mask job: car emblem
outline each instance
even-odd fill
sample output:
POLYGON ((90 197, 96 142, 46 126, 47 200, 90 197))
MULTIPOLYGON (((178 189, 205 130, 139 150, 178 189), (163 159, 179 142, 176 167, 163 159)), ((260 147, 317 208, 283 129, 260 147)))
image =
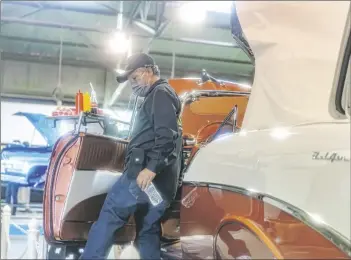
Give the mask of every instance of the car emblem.
POLYGON ((348 158, 345 156, 339 154, 335 152, 328 152, 324 153, 318 152, 313 152, 312 157, 313 160, 317 160, 330 161, 331 163, 336 162, 349 162, 350 160, 350 158, 348 158))

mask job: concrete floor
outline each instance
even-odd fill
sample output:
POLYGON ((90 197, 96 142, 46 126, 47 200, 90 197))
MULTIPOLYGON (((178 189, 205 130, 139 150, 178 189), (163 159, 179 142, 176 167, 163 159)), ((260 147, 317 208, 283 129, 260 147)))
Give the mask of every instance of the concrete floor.
MULTIPOLYGON (((28 259, 26 252, 27 242, 27 236, 24 231, 28 231, 28 225, 31 219, 35 218, 38 222, 40 232, 39 241, 38 259, 46 259, 46 254, 47 246, 43 236, 43 231, 42 224, 43 226, 42 208, 40 204, 31 204, 31 208, 32 212, 25 212, 23 208, 18 210, 16 216, 11 216, 10 234, 9 238, 10 242, 7 259, 28 259)), ((162 248, 162 255, 163 259, 181 259, 180 243, 178 243, 173 245, 162 248)), ((116 250, 112 249, 107 259, 118 259, 120 254, 116 250)), ((131 253, 130 259, 136 259, 135 254, 131 253)))

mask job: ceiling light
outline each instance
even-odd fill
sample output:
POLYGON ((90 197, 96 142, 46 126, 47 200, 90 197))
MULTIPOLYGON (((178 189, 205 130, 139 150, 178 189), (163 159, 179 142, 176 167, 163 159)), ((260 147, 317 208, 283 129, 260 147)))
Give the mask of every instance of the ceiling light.
POLYGON ((108 50, 113 53, 126 53, 130 47, 131 43, 131 41, 127 39, 127 37, 123 32, 119 31, 117 31, 111 35, 111 37, 108 41, 108 50))
POLYGON ((202 2, 202 3, 207 11, 223 13, 231 13, 231 10, 233 1, 205 1, 207 2, 202 2))
POLYGON ((180 8, 180 12, 179 14, 181 19, 186 22, 188 23, 197 24, 205 20, 207 12, 212 12, 225 13, 230 14, 231 12, 233 2, 231 1, 200 1, 196 2, 187 2, 182 4, 180 8))
POLYGON ((205 20, 206 16, 206 10, 203 5, 203 2, 191 2, 187 3, 184 3, 180 8, 180 12, 179 14, 181 19, 185 22, 193 24, 197 24, 205 20))

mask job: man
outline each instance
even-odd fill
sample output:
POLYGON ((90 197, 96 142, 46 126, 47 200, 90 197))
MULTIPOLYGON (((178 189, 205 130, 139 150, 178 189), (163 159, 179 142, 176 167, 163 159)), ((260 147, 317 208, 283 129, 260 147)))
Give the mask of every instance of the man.
POLYGON ((174 198, 177 190, 181 164, 181 132, 178 118, 182 107, 178 97, 166 80, 160 79, 159 70, 151 56, 141 53, 132 55, 128 58, 125 72, 117 77, 118 83, 129 81, 135 94, 144 99, 138 110, 131 139, 127 149, 124 173, 114 185, 108 194, 97 221, 91 228, 86 247, 81 259, 101 259, 105 258, 113 242, 115 231, 126 224, 130 216, 134 213, 137 235, 135 245, 142 259, 160 259, 160 238, 161 234, 160 219, 174 198), (152 182, 164 200, 154 207, 143 190, 152 182))

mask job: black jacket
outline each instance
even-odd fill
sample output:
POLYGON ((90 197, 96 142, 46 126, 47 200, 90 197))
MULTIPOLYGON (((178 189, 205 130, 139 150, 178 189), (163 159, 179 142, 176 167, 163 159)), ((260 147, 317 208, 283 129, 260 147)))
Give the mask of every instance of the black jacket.
POLYGON ((125 173, 131 178, 136 178, 138 174, 142 169, 146 168, 157 174, 153 182, 164 198, 170 201, 174 198, 177 189, 181 166, 182 135, 179 117, 181 109, 181 103, 175 91, 171 88, 166 80, 160 79, 151 86, 142 103, 138 108, 130 142, 127 149, 125 173))

